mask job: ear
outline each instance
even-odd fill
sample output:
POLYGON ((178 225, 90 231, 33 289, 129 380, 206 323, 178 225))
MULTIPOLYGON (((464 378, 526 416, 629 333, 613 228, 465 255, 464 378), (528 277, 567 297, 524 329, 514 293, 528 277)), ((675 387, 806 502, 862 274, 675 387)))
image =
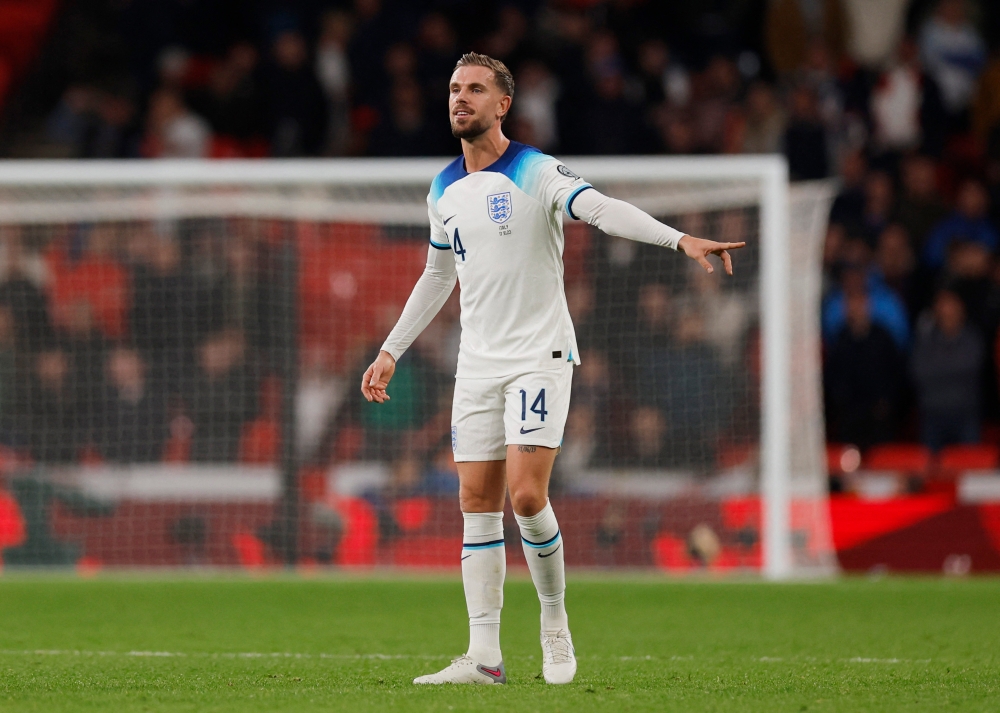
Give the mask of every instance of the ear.
POLYGON ((504 95, 501 99, 499 105, 499 111, 498 118, 506 117, 510 110, 512 102, 512 98, 508 95, 504 95))

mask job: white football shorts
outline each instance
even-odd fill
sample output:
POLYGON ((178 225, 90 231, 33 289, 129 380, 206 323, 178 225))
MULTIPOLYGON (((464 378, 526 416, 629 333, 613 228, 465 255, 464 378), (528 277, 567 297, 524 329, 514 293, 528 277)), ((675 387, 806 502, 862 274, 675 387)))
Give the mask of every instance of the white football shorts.
POLYGON ((452 418, 452 445, 455 462, 499 460, 506 459, 506 445, 532 445, 553 448, 561 447, 570 401, 573 364, 569 363, 556 370, 534 371, 505 377, 484 379, 456 378, 452 418))

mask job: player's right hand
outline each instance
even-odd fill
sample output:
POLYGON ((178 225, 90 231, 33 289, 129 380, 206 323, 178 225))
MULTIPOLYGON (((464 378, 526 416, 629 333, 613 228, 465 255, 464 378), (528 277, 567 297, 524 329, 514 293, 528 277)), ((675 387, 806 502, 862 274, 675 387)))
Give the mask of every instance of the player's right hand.
POLYGON ((367 401, 372 402, 383 403, 391 399, 386 392, 386 388, 394 373, 395 367, 395 361, 391 355, 384 351, 380 351, 379 355, 366 371, 362 379, 361 390, 367 401))

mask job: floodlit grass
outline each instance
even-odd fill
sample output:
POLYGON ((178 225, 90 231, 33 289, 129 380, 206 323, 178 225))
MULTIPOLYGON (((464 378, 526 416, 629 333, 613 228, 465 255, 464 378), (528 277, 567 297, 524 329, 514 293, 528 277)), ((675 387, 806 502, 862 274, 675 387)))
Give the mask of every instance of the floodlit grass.
POLYGON ((569 611, 580 662, 577 681, 565 687, 546 686, 540 677, 537 601, 528 580, 508 581, 502 637, 510 684, 505 687, 414 687, 412 677, 436 670, 465 649, 467 632, 461 583, 458 579, 249 579, 0 578, 0 711, 504 711, 804 711, 1000 711, 1000 580, 852 580, 815 584, 712 583, 570 576, 569 611))

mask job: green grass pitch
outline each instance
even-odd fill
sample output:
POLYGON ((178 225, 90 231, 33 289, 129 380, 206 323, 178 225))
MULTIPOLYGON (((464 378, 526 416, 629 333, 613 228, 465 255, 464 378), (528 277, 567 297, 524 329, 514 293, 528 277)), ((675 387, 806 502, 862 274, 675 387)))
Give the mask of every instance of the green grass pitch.
POLYGON ((467 632, 461 583, 457 578, 189 578, 185 579, 108 577, 87 580, 10 576, 0 578, 0 711, 545 711, 910 711, 1000 711, 1000 580, 847 579, 835 582, 779 585, 749 582, 676 582, 652 579, 571 575, 568 605, 580 662, 577 681, 565 687, 546 686, 540 677, 537 600, 529 580, 516 576, 507 582, 502 638, 510 683, 504 687, 414 687, 412 677, 441 667, 465 649, 467 632))

